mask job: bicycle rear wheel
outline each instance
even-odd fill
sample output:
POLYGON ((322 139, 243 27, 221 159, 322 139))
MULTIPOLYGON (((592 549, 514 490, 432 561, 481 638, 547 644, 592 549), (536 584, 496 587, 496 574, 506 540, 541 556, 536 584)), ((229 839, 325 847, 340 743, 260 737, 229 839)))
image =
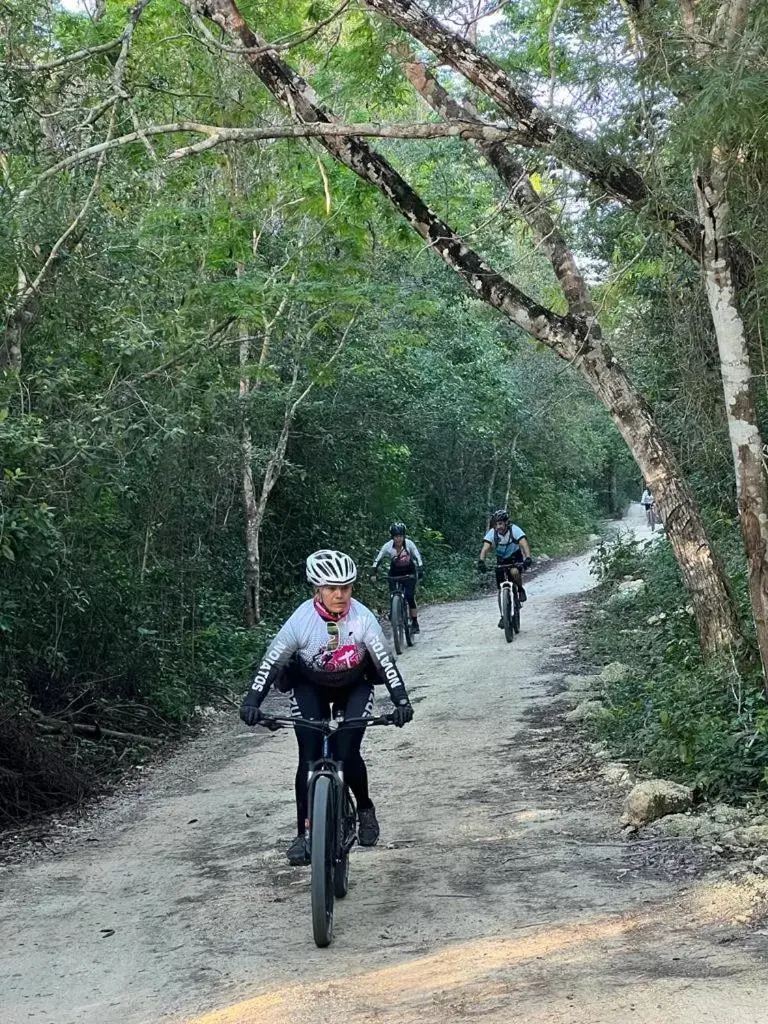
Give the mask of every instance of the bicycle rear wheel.
POLYGON ((514 638, 514 631, 512 621, 511 594, 509 586, 503 586, 501 594, 502 606, 502 617, 506 642, 511 643, 514 638))
POLYGON ((334 860, 337 823, 331 780, 326 776, 320 776, 315 782, 313 794, 310 849, 311 861, 311 898, 313 933, 317 947, 326 947, 332 942, 335 882, 334 860))
POLYGON ((396 593, 392 595, 390 606, 390 622, 392 630, 395 650, 399 656, 404 648, 403 637, 404 626, 402 620, 402 611, 400 595, 396 593))

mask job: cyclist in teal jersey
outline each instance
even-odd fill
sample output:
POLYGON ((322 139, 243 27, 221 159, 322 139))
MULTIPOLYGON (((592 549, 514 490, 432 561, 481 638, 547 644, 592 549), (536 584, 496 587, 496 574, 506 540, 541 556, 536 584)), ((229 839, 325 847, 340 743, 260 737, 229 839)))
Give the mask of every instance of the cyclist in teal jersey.
MULTIPOLYGON (((522 578, 519 567, 529 568, 532 563, 529 544, 525 532, 518 526, 510 521, 507 509, 499 509, 492 515, 489 529, 484 536, 482 546, 477 565, 478 571, 487 572, 486 556, 493 549, 496 555, 496 581, 498 589, 505 577, 505 566, 515 566, 510 573, 519 590, 521 602, 526 602, 527 596, 522 584, 522 578)), ((500 618, 498 625, 503 629, 503 619, 500 618)))

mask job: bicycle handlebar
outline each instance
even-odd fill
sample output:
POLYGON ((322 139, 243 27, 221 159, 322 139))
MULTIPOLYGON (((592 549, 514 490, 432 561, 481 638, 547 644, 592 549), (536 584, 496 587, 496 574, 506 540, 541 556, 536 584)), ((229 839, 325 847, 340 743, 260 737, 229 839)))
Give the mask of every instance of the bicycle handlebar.
POLYGON ((392 714, 364 718, 334 719, 311 719, 300 717, 276 716, 263 716, 258 725, 269 723, 273 724, 278 728, 285 728, 298 724, 316 729, 317 731, 331 733, 345 727, 374 726, 394 725, 392 714))

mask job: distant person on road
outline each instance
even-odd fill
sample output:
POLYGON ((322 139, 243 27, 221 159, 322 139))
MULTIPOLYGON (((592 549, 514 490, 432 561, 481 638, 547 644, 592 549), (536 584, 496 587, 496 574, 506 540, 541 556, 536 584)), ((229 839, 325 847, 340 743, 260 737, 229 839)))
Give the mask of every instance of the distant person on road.
POLYGON ((647 524, 653 533, 655 523, 655 503, 652 488, 647 485, 642 494, 641 503, 645 509, 647 524))
MULTIPOLYGON (((511 522, 507 509, 498 509, 491 517, 489 530, 485 533, 477 565, 478 571, 487 572, 486 557, 492 549, 496 555, 496 581, 500 599, 500 588, 505 576, 504 567, 511 565, 515 566, 509 574, 518 588, 521 602, 526 602, 527 596, 522 584, 522 578, 519 566, 530 568, 532 561, 529 544, 525 533, 522 528, 511 522)), ((500 618, 498 625, 503 628, 503 619, 500 618)))
POLYGON ((403 581, 403 592, 409 607, 412 634, 419 633, 418 610, 415 598, 416 576, 421 580, 424 570, 424 564, 419 551, 414 542, 406 538, 406 526, 401 522, 390 525, 390 540, 381 547, 372 565, 374 573, 383 559, 389 559, 389 580, 390 596, 394 591, 394 579, 399 576, 409 576, 414 577, 403 581))
MULTIPOLYGON (((413 711, 402 677, 391 656, 383 632, 373 612, 350 596, 358 572, 350 556, 335 550, 319 550, 307 557, 306 576, 315 589, 314 597, 301 604, 277 633, 256 671, 240 709, 240 716, 247 726, 270 725, 260 708, 272 684, 289 696, 291 717, 329 719, 331 715, 352 718, 372 716, 375 682, 386 684, 394 707, 393 723, 400 728, 413 718, 413 711)), ((361 846, 374 846, 381 832, 368 790, 367 769, 360 752, 365 728, 348 728, 334 733, 332 749, 334 758, 343 762, 345 776, 358 804, 358 836, 361 846)), ((297 835, 285 853, 292 865, 310 863, 306 833, 308 822, 308 776, 311 765, 322 756, 322 734, 298 723, 294 727, 300 755, 295 780, 297 835)))

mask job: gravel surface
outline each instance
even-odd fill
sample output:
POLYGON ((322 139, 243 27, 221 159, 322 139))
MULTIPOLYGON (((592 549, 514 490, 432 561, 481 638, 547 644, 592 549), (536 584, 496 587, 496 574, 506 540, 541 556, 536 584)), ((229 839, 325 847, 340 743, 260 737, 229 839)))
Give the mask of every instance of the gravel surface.
POLYGON ((767 939, 758 924, 766 896, 766 880, 727 881, 706 844, 627 837, 618 825, 624 791, 602 781, 579 727, 563 725, 562 675, 576 671, 572 613, 590 582, 587 555, 558 563, 529 584, 521 635, 506 645, 492 598, 424 609, 421 636, 400 660, 417 712, 408 729, 375 729, 365 741, 373 794, 383 829, 376 849, 352 851, 350 895, 337 905, 334 945, 321 951, 312 944, 307 869, 290 869, 282 853, 292 834, 295 743, 291 734, 246 730, 233 715, 213 716, 204 733, 120 796, 115 796, 32 858, 3 870, 0 900, 0 1019, 3 1024, 181 1024, 361 1024, 372 1021, 405 1024, 472 1021, 580 1024, 762 1022, 768 993, 767 939))

